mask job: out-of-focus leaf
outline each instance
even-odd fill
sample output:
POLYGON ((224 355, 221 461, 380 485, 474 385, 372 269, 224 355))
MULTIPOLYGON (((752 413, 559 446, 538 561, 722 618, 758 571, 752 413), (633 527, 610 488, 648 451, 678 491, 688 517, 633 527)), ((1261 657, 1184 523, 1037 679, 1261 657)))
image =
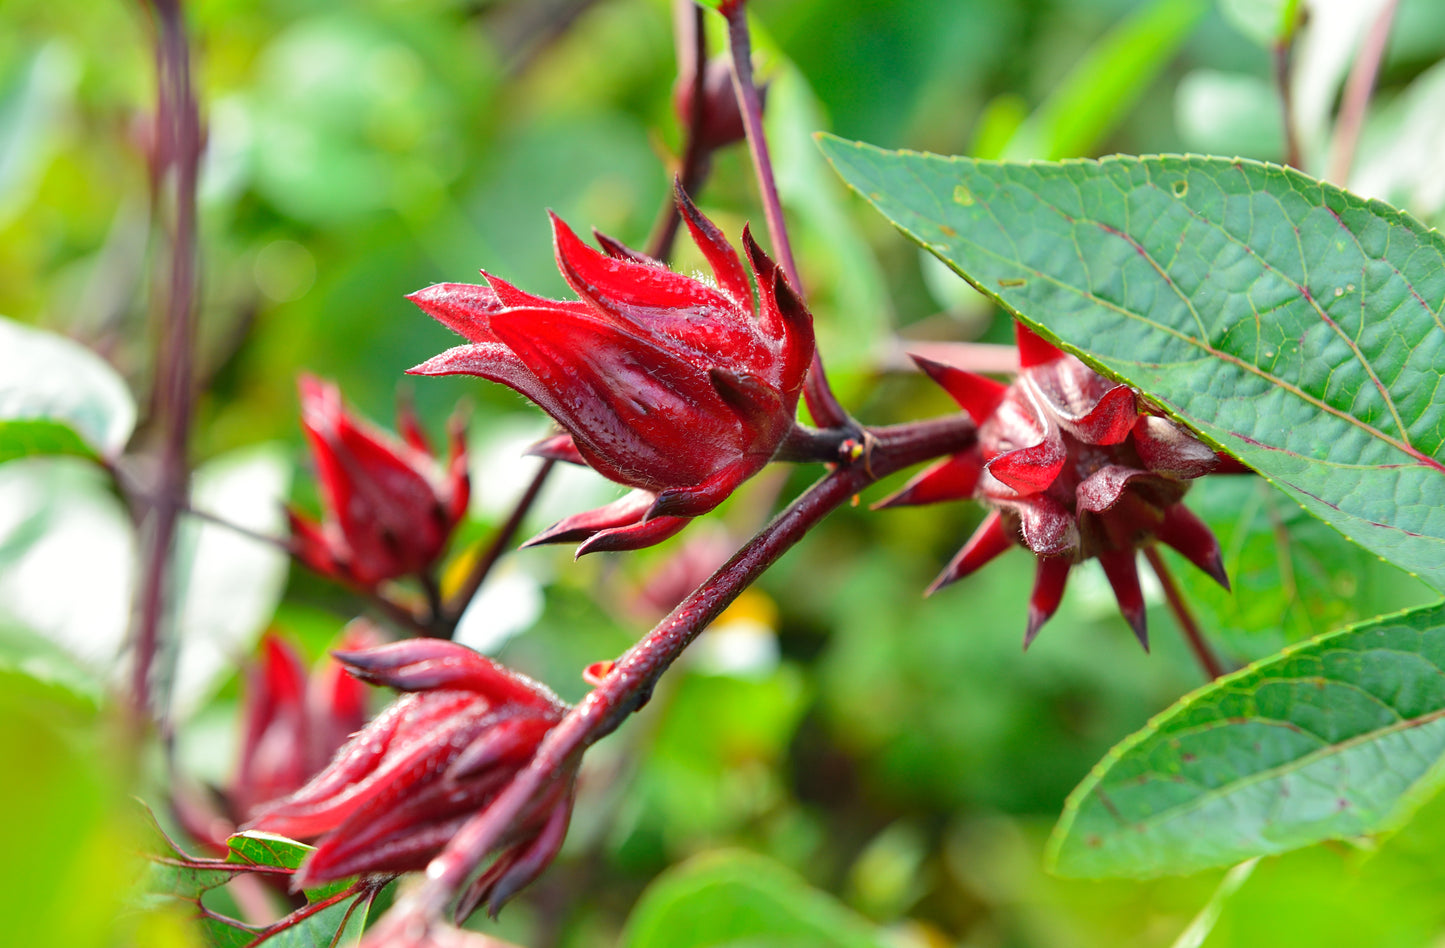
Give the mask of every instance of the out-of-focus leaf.
POLYGON ((1057 85, 1054 93, 1025 121, 1004 151, 1004 158, 1019 160, 1033 158, 1056 159, 1090 154, 1133 106, 1186 39, 1208 7, 1207 0, 1155 0, 1119 24, 1097 42, 1057 85))
POLYGON ((102 738, 118 721, 107 721, 90 700, 78 697, 68 690, 7 669, 0 671, 0 760, 5 760, 10 778, 0 782, 0 846, 7 858, 0 898, 5 928, 4 943, 39 948, 107 948, 116 944, 116 916, 139 868, 116 742, 102 738))
POLYGON ((1441 174, 1439 160, 1445 152, 1445 62, 1423 72, 1388 109, 1373 108, 1361 147, 1361 155, 1350 185, 1365 195, 1391 201, 1427 219, 1436 219, 1445 208, 1445 174, 1441 174))
POLYGON ((1438 945, 1440 932, 1445 928, 1445 906, 1438 894, 1445 890, 1445 866, 1439 856, 1445 845, 1445 797, 1437 797, 1410 820, 1400 831, 1369 847, 1319 846, 1256 862, 1247 880, 1216 902, 1217 913, 1205 939, 1174 948, 1237 948, 1354 948, 1363 944, 1427 948, 1438 945))
POLYGON ((1271 479, 1310 511, 1361 545, 1445 590, 1445 401, 1437 397, 1445 371, 1445 326, 1439 306, 1445 287, 1445 239, 1407 215, 1290 170, 1249 161, 1191 157, 1127 158, 1026 166, 895 152, 824 137, 822 146, 844 178, 902 230, 1026 322, 1084 352, 1095 364, 1152 396, 1205 436, 1271 479))
POLYGON ((623 948, 761 948, 786 945, 790 948, 882 948, 890 942, 868 923, 776 863, 751 853, 722 851, 698 857, 664 874, 645 892, 630 917, 620 943, 623 948))
POLYGON ((1322 164, 1339 90, 1349 70, 1360 43, 1387 0, 1308 0, 1309 23, 1301 32, 1293 55, 1292 94, 1295 128, 1308 168, 1319 171, 1322 164))
POLYGON ((1300 0, 1218 0, 1218 5, 1226 20, 1242 33, 1263 47, 1269 48, 1278 42, 1287 41, 1297 27, 1300 19, 1300 0))
POLYGON ((72 340, 0 317, 0 461, 31 454, 52 453, 116 456, 128 440, 136 422, 136 406, 122 379, 103 359, 72 340))
POLYGON ((0 465, 0 615, 47 638, 97 671, 112 671, 129 622, 135 561, 133 529, 120 502, 112 495, 107 477, 93 465, 70 458, 31 458, 0 465))
POLYGON ((0 90, 0 227, 6 225, 32 195, 35 180, 43 169, 54 128, 63 121, 79 74, 75 52, 63 43, 52 41, 35 48, 8 87, 0 90))
MULTIPOLYGON (((177 579, 179 649, 172 696, 173 712, 182 719, 194 711, 210 694, 224 676, 234 671, 239 657, 248 654, 273 615, 284 588, 289 561, 283 550, 215 523, 192 518, 185 521, 180 534, 177 579)), ((227 523, 264 535, 280 536, 284 526, 283 508, 291 473, 285 450, 276 445, 260 445, 216 458, 197 469, 193 481, 192 506, 227 523)))
POLYGON ((1279 160, 1283 154, 1283 137, 1277 92, 1270 82, 1259 76, 1200 69, 1185 75, 1177 87, 1175 98, 1175 121, 1186 149, 1192 152, 1279 160))
POLYGON ((1417 580, 1357 546, 1260 479, 1245 477, 1210 477, 1195 483, 1186 504, 1204 519, 1219 539, 1232 591, 1226 591, 1202 572, 1186 564, 1174 573, 1202 626, 1226 653, 1248 660, 1265 657, 1288 645, 1373 617, 1432 601, 1439 596, 1417 580))
POLYGON ((1367 622, 1314 640, 1220 680, 1184 698, 1112 751, 1070 798, 1050 849, 1054 866, 1064 875, 1141 877, 1190 872, 1290 850, 1324 840, 1361 836, 1391 828, 1441 786, 1440 760, 1445 756, 1445 605, 1437 604, 1367 622))

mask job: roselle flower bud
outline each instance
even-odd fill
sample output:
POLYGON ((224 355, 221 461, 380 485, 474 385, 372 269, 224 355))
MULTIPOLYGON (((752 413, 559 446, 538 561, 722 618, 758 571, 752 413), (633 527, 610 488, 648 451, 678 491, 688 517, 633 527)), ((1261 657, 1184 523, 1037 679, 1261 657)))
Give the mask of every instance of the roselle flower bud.
POLYGON ((320 525, 290 511, 291 543, 294 556, 313 570, 364 588, 401 576, 423 572, 436 563, 467 507, 469 490, 464 434, 459 422, 453 422, 451 453, 445 471, 439 466, 413 413, 405 407, 399 414, 398 426, 404 441, 399 441, 346 412, 338 388, 306 375, 299 380, 303 427, 313 450, 326 517, 320 525))
MULTIPOLYGON (((335 661, 326 657, 311 675, 293 648, 279 637, 268 633, 262 640, 262 659, 248 671, 242 694, 242 744, 235 776, 227 795, 233 811, 242 819, 252 814, 258 806, 295 791, 311 776, 321 770, 349 737, 366 723, 365 688, 359 681, 343 673, 335 661)), ((375 641, 375 636, 364 628, 352 628, 343 636, 342 649, 362 647, 375 641)))
POLYGON ((1147 650, 1145 611, 1136 565, 1136 549, 1157 540, 1172 547, 1228 589, 1219 544, 1207 527, 1180 502, 1191 480, 1216 469, 1221 463, 1215 452, 1172 421, 1151 413, 1132 388, 1111 382, 1018 324, 1021 372, 1011 386, 966 371, 918 357, 914 359, 979 425, 976 445, 929 468, 878 506, 897 506, 973 497, 992 508, 986 519, 929 589, 930 593, 977 570, 1012 545, 1021 544, 1038 556, 1036 580, 1029 606, 1026 647, 1059 605, 1071 567, 1086 559, 1098 557, 1126 620, 1147 650))
POLYGON ((471 341, 410 370, 423 375, 473 374, 510 386, 543 408, 568 432, 574 453, 605 477, 638 490, 615 504, 563 521, 538 540, 592 539, 584 549, 631 549, 659 542, 683 528, 686 519, 709 511, 768 462, 791 429, 814 343, 811 317, 778 268, 743 229, 743 243, 758 286, 758 308, 740 258, 718 230, 679 190, 678 208, 713 272, 715 283, 681 275, 600 235, 605 254, 586 246, 561 220, 552 217, 557 264, 579 301, 555 301, 532 296, 485 272, 486 286, 439 283, 409 297, 426 312, 471 341))
MULTIPOLYGON (((714 151, 745 139, 745 127, 732 80, 732 66, 729 57, 716 57, 705 64, 702 87, 702 114, 699 129, 698 145, 707 151, 714 151)), ((689 77, 681 77, 674 89, 674 106, 679 119, 684 128, 690 127, 693 119, 694 86, 689 77)), ((759 103, 765 107, 768 89, 767 83, 758 87, 759 103)))
MULTIPOLYGON (((361 873, 397 873, 423 869, 470 817, 488 805, 530 759, 542 738, 562 717, 567 707, 544 687, 463 646, 445 640, 415 639, 361 651, 333 653, 356 678, 407 692, 344 745, 329 766, 291 796, 264 808, 247 827, 316 842, 317 847, 300 866, 292 887, 307 888, 361 873)), ((488 902, 493 911, 543 871, 561 846, 571 814, 574 773, 561 773, 525 814, 488 871, 464 896, 468 909, 488 902)))

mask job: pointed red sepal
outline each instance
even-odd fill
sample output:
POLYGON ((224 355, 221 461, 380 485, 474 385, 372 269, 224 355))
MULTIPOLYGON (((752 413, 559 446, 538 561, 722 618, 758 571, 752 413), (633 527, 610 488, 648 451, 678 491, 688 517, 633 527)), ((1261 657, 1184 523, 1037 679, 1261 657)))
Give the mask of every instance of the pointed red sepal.
POLYGON ((982 460, 976 449, 953 455, 931 466, 913 478, 898 491, 872 505, 874 510, 896 507, 928 504, 972 497, 982 471, 982 460))
POLYGON ((993 477, 1022 495, 1033 495, 1046 490, 1057 478, 1068 458, 1066 448, 1056 432, 1050 432, 1037 444, 1001 453, 988 462, 985 468, 993 477))
POLYGON ((991 511, 959 552, 925 592, 925 596, 930 596, 942 588, 978 570, 1014 545, 1014 539, 1004 524, 1001 514, 997 511, 991 511))
POLYGON ((730 243, 712 221, 702 214, 682 188, 680 179, 674 178, 674 194, 678 209, 692 236, 708 263, 720 288, 731 297, 741 309, 750 310, 753 297, 746 273, 738 255, 730 243))
POLYGON ((467 284, 443 283, 429 286, 405 296, 435 320, 474 343, 495 341, 490 330, 489 317, 506 306, 490 286, 467 284))
POLYGON ((1075 552, 1078 548, 1080 537, 1077 520, 1063 505, 1046 495, 1041 494, 1009 502, 1008 505, 1018 516, 1020 535, 1026 547, 1038 556, 1052 556, 1075 552))
POLYGON ((685 517, 660 516, 651 518, 646 521, 599 531, 580 543, 574 555, 578 558, 591 553, 602 552, 620 552, 641 549, 661 543, 675 535, 690 523, 690 519, 685 517))
POLYGON ((355 652, 337 651, 332 653, 356 678, 375 684, 384 685, 406 693, 450 689, 473 692, 499 704, 523 705, 551 710, 560 707, 560 703, 544 686, 504 667, 470 648, 444 639, 416 638, 355 652))
POLYGON ((629 525, 640 521, 656 497, 651 492, 635 490, 614 501, 601 507, 571 515, 564 518, 522 544, 523 548, 553 543, 574 542, 583 540, 602 530, 629 525))
POLYGON ((1107 464, 1092 473, 1077 486, 1075 493, 1078 510, 1098 513, 1111 509, 1118 503, 1131 482, 1138 478, 1147 476, 1147 472, 1131 467, 1115 464, 1107 464))
POLYGON ((407 445, 420 453, 429 455, 433 453, 429 440, 421 426, 419 418, 409 397, 403 397, 398 406, 397 415, 397 431, 407 445))
POLYGON ((1191 479, 1212 472, 1219 465, 1216 453, 1186 430, 1169 420, 1158 416, 1147 415, 1138 418, 1133 430, 1135 446, 1141 460, 1150 470, 1176 478, 1191 479))
POLYGON ((995 380, 914 354, 909 355, 919 368, 948 393, 976 424, 980 425, 994 414, 1008 392, 1008 386, 995 380))
POLYGON ((1217 582, 1226 590, 1230 590, 1230 584, 1223 562, 1219 542, 1207 525, 1182 503, 1177 503, 1165 510, 1162 521, 1154 531, 1158 539, 1174 549, 1217 582))
POLYGON ((1027 369, 1034 366, 1043 365, 1063 357, 1065 352, 1045 340, 1021 322, 1015 321, 1015 329, 1021 369, 1027 369))
POLYGON ((571 435, 565 432, 546 437, 540 440, 527 449, 526 455, 563 462, 585 467, 587 463, 578 450, 571 435))
POLYGON ((1134 391, 1126 386, 1120 385, 1107 391, 1088 412, 1077 418, 1061 418, 1059 422, 1083 443, 1100 446, 1119 444, 1127 439, 1133 430, 1138 416, 1137 400, 1134 391))
POLYGON ((1211 473, 1218 474, 1252 474, 1256 472, 1238 459, 1224 452, 1216 452, 1216 465, 1211 473))
POLYGON ((729 496, 734 490, 766 464, 768 457, 755 455, 726 466, 698 484, 689 487, 673 488, 659 492, 644 518, 648 521, 662 516, 691 518, 709 512, 729 496))
POLYGON ((545 820, 534 834, 523 837, 501 853, 494 862, 466 891, 457 904, 454 918, 459 924, 480 906, 486 905, 489 916, 495 920, 501 908, 518 892, 541 874, 560 851, 569 824, 573 801, 573 791, 570 785, 562 792, 553 791, 538 808, 538 812, 547 814, 545 820))
POLYGON ((644 253, 632 249, 621 242, 594 228, 592 234, 601 249, 609 256, 615 259, 623 259, 647 265, 662 267, 663 263, 644 253))
POLYGON ((1027 625, 1023 646, 1027 650, 1045 622, 1054 615, 1058 608, 1065 590, 1067 579, 1073 564, 1065 557, 1039 557, 1037 564, 1035 582, 1029 601, 1027 625))
POLYGON ((1135 549, 1111 550, 1100 552, 1098 558, 1116 598, 1123 616, 1130 626, 1145 651, 1149 650, 1145 605, 1138 575, 1135 549))

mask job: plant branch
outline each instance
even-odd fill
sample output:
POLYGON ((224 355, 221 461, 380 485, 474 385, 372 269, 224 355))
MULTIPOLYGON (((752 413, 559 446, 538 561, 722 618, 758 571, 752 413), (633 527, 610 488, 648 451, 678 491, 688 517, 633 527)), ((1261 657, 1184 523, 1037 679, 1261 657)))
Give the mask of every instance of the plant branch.
POLYGON ((1187 603, 1180 592, 1168 566, 1154 546, 1144 547, 1144 555, 1158 578, 1169 606, 1176 619, 1193 654, 1207 677, 1212 681, 1225 674, 1225 669, 1205 638, 1187 603))
POLYGON ((1374 88, 1379 69, 1385 54, 1394 17, 1398 7, 1398 0, 1386 0, 1364 39, 1347 81, 1332 143, 1330 158, 1325 178, 1341 187, 1346 187, 1353 164, 1364 119, 1374 88))
POLYGON ((1293 53, 1296 31, 1291 29, 1286 36, 1276 41, 1273 47, 1274 76, 1281 103, 1281 116, 1285 146, 1284 163, 1292 167, 1300 168, 1303 162, 1294 110, 1293 94, 1291 86, 1293 53))
MULTIPOLYGON (((674 16, 679 82, 690 85, 692 107, 685 130, 681 164, 677 172, 677 178, 683 191, 690 196, 700 190, 710 167, 709 150, 703 144, 703 126, 706 119, 705 86, 707 47, 703 8, 693 0, 674 0, 674 16)), ((681 219, 672 187, 668 188, 647 251, 648 255, 666 263, 671 256, 681 219)))
MULTIPOLYGON (((188 453, 193 394, 196 192, 200 148, 199 115, 192 87, 189 49, 179 0, 151 0, 157 19, 157 168, 169 170, 174 192, 174 218, 170 241, 171 255, 164 320, 157 338, 154 403, 162 435, 155 502, 151 507, 145 566, 141 584, 131 689, 136 708, 143 714, 152 712, 151 674, 160 641, 167 589, 167 577, 178 516, 185 506, 189 480, 188 453)), ((166 173, 156 174, 157 189, 166 181, 166 173)))
MULTIPOLYGON (((745 5, 741 0, 734 0, 722 9, 727 20, 735 90, 758 183, 771 241, 783 270, 794 290, 801 296, 804 292, 790 244, 762 122, 762 105, 752 72, 751 44, 745 5)), ((856 432, 861 430, 838 401, 827 380, 821 358, 816 348, 803 390, 806 404, 815 422, 825 428, 846 428, 856 432)))
POLYGON ((532 760, 486 808, 466 824, 427 868, 425 884, 412 892, 394 911, 439 920, 490 851, 495 849, 538 794, 563 773, 586 748, 608 734, 646 702, 656 681, 703 629, 822 518, 877 479, 922 461, 961 450, 974 442, 976 429, 963 414, 867 431, 861 443, 868 447, 823 477, 783 511, 613 665, 604 679, 544 738, 532 760))
POLYGON ((442 611, 446 623, 443 636, 449 638, 455 633, 456 624, 482 585, 496 563, 512 544, 517 532, 533 505, 556 463, 554 459, 545 459, 539 468, 527 488, 514 506, 506 522, 500 527, 485 551, 480 555, 466 581, 442 611))

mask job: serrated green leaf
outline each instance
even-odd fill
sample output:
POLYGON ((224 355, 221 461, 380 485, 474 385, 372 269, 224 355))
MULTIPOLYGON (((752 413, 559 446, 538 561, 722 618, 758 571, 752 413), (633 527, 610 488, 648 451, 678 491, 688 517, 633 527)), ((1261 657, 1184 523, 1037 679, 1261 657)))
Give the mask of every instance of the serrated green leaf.
POLYGON ((1157 399, 1192 427, 1286 489, 1296 501, 1366 548, 1445 590, 1445 398, 1440 397, 1445 362, 1445 239, 1405 214, 1287 169, 1238 159, 1167 157, 1018 165, 897 152, 825 137, 821 146, 843 178, 900 228, 1024 321, 1157 399))
POLYGON ((1441 785, 1445 740, 1445 604, 1437 603, 1325 635, 1226 677, 1190 695, 1115 748, 1070 797, 1050 848, 1054 868, 1063 875, 1147 877, 1226 865, 1327 840, 1361 836, 1392 828, 1441 785))
POLYGON ((623 948, 782 948, 883 948, 887 943, 881 932, 822 892, 812 888, 783 866, 763 857, 744 852, 712 852, 696 858, 662 875, 642 896, 628 922, 620 943, 623 948))
POLYGON ((296 869, 314 847, 275 834, 258 831, 245 831, 231 836, 227 841, 228 850, 227 861, 252 866, 266 866, 296 869))
POLYGON ((99 356, 75 342, 64 337, 0 318, 0 461, 36 454, 70 454, 112 456, 121 451, 134 428, 137 409, 121 377, 99 356))

